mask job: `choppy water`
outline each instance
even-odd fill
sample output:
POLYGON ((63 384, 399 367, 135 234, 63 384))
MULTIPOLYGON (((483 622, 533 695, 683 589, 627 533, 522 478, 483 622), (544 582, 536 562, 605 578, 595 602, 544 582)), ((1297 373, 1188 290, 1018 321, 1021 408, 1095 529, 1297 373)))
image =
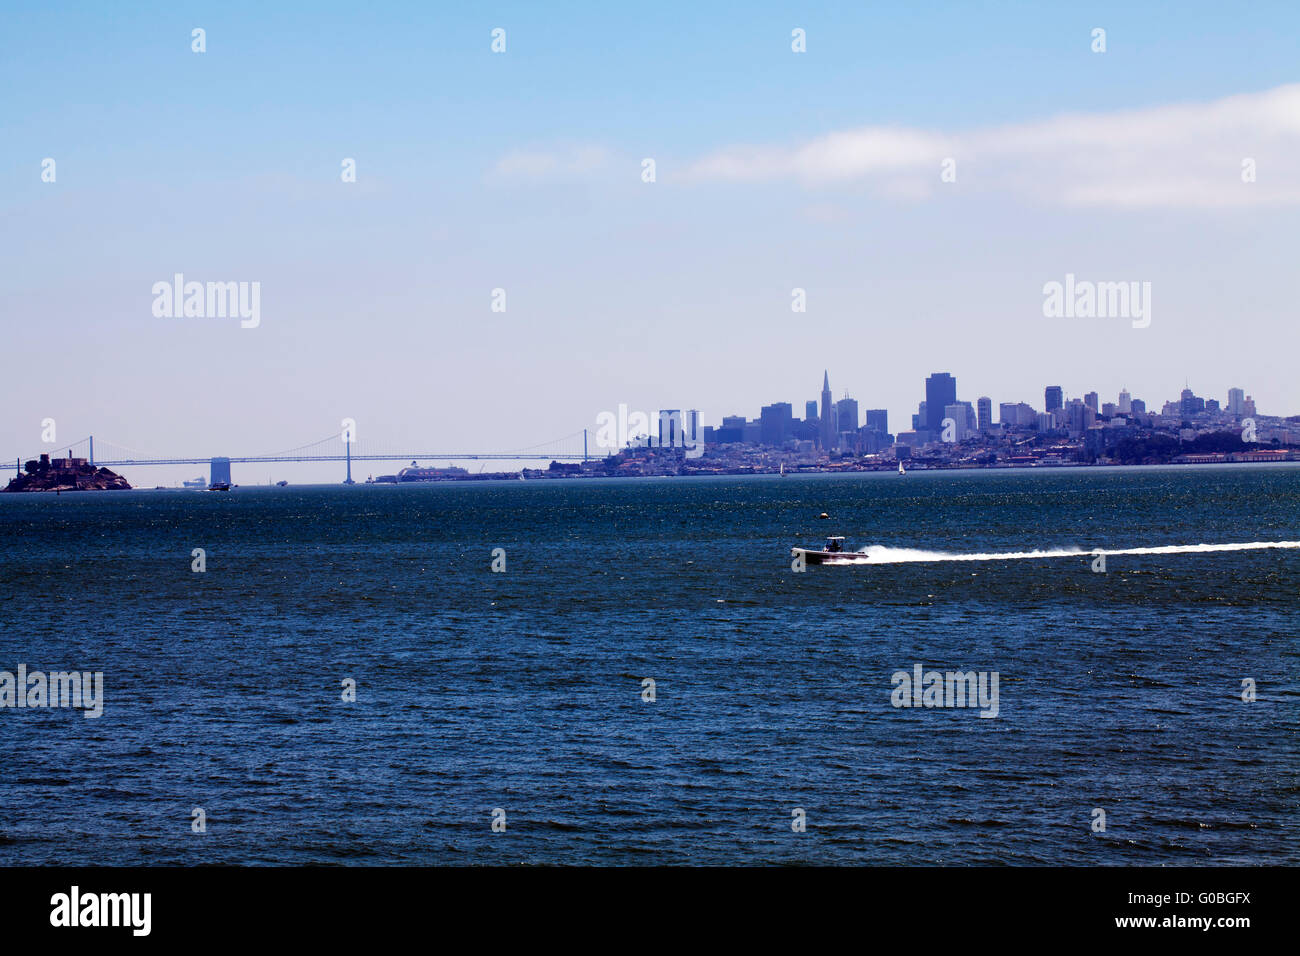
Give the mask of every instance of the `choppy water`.
POLYGON ((106 703, 99 720, 68 710, 0 709, 0 863, 1156 863, 1300 863, 1300 745, 1297 734, 1300 551, 1285 549, 1165 551, 1185 545, 1300 541, 1300 468, 1265 466, 761 478, 448 484, 413 487, 241 489, 229 495, 165 492, 0 497, 0 669, 103 671, 106 703), (985 720, 973 709, 893 708, 891 674, 923 668, 998 672, 999 716, 985 720), (789 547, 847 533, 850 545, 989 557, 790 570, 789 547), (207 549, 207 572, 191 572, 192 549, 207 549), (489 571, 494 547, 506 549, 506 573, 489 571), (193 808, 206 810, 207 833, 191 833, 193 808), (1106 810, 1106 833, 1090 832, 1094 807, 1106 810), (357 681, 357 702, 340 700, 342 679, 357 681), (793 808, 806 810, 807 833, 791 831, 793 808), (1243 678, 1257 681, 1257 701, 1241 701, 1243 678), (493 808, 506 810, 506 832, 491 832, 493 808), (1106 573, 1091 571, 1094 550, 1108 550, 1106 573), (1081 551, 1018 561, 1006 553, 1081 551), (643 678, 655 680, 655 702, 642 701, 643 678))

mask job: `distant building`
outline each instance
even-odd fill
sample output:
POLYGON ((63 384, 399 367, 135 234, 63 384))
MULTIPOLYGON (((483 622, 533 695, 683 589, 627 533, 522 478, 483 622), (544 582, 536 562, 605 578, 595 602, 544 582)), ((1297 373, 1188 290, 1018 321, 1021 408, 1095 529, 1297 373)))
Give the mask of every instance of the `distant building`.
POLYGON ((816 400, 811 400, 806 402, 805 407, 805 421, 810 422, 817 422, 819 418, 818 411, 818 404, 816 400))
POLYGON ((969 430, 968 426, 967 405, 960 403, 946 405, 944 415, 940 425, 941 437, 945 437, 942 432, 951 424, 953 428, 952 439, 961 442, 967 435, 969 430))
POLYGON ((657 433, 657 440, 653 443, 661 447, 677 447, 684 444, 684 437, 682 433, 682 418, 680 409, 660 409, 657 433))
POLYGON ((1145 401, 1140 399, 1132 399, 1130 403, 1130 411, 1132 415, 1145 415, 1147 411, 1145 401))
POLYGON ((986 432, 990 430, 993 424, 992 417, 992 399, 986 396, 977 399, 977 426, 979 431, 986 432))
POLYGON ((942 420, 946 415, 947 407, 956 403, 956 380, 951 374, 943 372, 934 372, 926 380, 926 397, 924 406, 926 411, 926 426, 931 433, 940 432, 942 420))
POLYGON ((1099 396, 1096 390, 1085 394, 1084 399, 1084 403, 1093 411, 1094 415, 1099 411, 1099 396))
POLYGON ((721 427, 715 431, 716 441, 721 444, 738 443, 743 442, 746 422, 744 416, 724 416, 721 427))
POLYGON ((824 371, 824 381, 821 396, 821 410, 819 422, 820 443, 823 450, 829 451, 834 447, 835 423, 833 419, 832 400, 828 376, 828 371, 824 371))
POLYGON ((859 426, 859 410, 857 400, 846 397, 835 403, 836 423, 838 433, 856 432, 859 426))
POLYGON ((1128 415, 1131 411, 1131 395, 1126 389, 1122 389, 1119 394, 1118 403, 1118 410, 1121 415, 1128 415))
POLYGON ((1026 403, 1001 403, 999 407, 999 420, 1002 425, 1009 426, 1034 427, 1038 420, 1038 412, 1026 403))
POLYGON ((868 409, 866 412, 866 427, 883 435, 888 433, 888 413, 886 409, 868 409))
POLYGON ((760 423, 761 443, 765 445, 779 446, 792 439, 793 435, 792 418, 792 406, 788 403, 775 403, 761 408, 760 423))
POLYGON ((1228 392, 1228 398, 1227 409, 1228 413, 1234 417, 1239 418, 1244 416, 1245 398, 1244 390, 1240 388, 1230 388, 1228 392))
POLYGON ((1062 409, 1063 407, 1063 391, 1061 386, 1048 386, 1045 391, 1045 410, 1049 412, 1062 409))

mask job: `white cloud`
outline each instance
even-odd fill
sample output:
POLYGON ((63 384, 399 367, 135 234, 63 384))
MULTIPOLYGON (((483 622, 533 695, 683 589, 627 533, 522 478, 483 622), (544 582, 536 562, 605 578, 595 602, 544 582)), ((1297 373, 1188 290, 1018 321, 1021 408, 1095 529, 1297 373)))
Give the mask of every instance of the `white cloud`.
POLYGON ((917 200, 952 187, 966 193, 1000 192, 1035 200, 1075 205, 1216 207, 1300 202, 1300 84, 1206 102, 1102 113, 1063 115, 1036 122, 973 129, 951 134, 897 127, 871 127, 831 133, 792 147, 726 147, 689 165, 687 178, 696 181, 770 182, 792 179, 814 189, 860 182, 880 196, 917 200), (940 183, 940 165, 948 156, 956 160, 957 182, 940 183), (1242 182, 1242 163, 1254 159, 1257 181, 1242 182))
POLYGON ((608 152, 603 147, 585 145, 550 149, 524 150, 513 151, 499 159, 492 169, 493 175, 504 178, 543 179, 584 175, 601 169, 608 162, 608 152))

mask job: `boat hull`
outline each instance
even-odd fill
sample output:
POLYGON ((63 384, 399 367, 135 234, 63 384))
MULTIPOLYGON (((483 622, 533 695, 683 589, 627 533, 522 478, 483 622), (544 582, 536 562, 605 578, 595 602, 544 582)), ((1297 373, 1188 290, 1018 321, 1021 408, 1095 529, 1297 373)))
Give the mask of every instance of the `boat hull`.
POLYGON ((802 554, 806 564, 821 564, 833 561, 838 562, 847 562, 856 559, 865 559, 867 556, 848 551, 831 552, 822 550, 799 548, 791 548, 791 557, 796 558, 802 554))

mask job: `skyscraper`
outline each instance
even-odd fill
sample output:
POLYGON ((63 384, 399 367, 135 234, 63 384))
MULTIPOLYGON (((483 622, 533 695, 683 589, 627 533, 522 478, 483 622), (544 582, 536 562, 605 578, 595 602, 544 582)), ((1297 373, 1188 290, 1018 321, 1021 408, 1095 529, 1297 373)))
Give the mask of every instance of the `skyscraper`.
POLYGON ((941 431, 944 411, 948 406, 956 403, 956 380, 950 373, 935 372, 926 379, 926 426, 933 434, 941 431))
POLYGON ((951 420, 952 440, 959 442, 964 440, 968 433, 968 407, 961 403, 954 403, 945 407, 943 418, 940 425, 940 434, 942 438, 944 420, 951 420))
POLYGON ((1048 412, 1063 409, 1063 391, 1061 386, 1048 386, 1045 391, 1045 410, 1048 412))
POLYGON ((838 434, 850 431, 856 431, 858 427, 859 410, 857 400, 846 397, 835 403, 837 421, 836 425, 838 434))
POLYGON ((1092 410, 1095 415, 1099 410, 1099 394, 1095 391, 1085 393, 1084 399, 1084 403, 1092 410))
POLYGON ((884 409, 868 409, 866 412, 866 427, 876 431, 883 435, 888 433, 888 412, 884 409))
POLYGON ((1234 417, 1242 417, 1244 413, 1245 394, 1243 389, 1239 388, 1230 388, 1228 392, 1227 412, 1234 417))
POLYGON ((782 445, 792 437, 792 406, 788 403, 775 403, 761 408, 760 417, 761 427, 760 431, 762 444, 776 446, 782 445))
POLYGON ((819 423, 820 447, 828 452, 835 447, 835 424, 833 418, 832 400, 828 376, 828 371, 824 371, 824 382, 821 394, 821 412, 819 423))
POLYGON ((816 400, 811 400, 806 402, 805 407, 805 421, 810 422, 815 422, 819 420, 818 411, 818 404, 816 400))
POLYGON ((992 425, 992 402, 990 397, 985 396, 977 399, 977 428, 982 432, 988 431, 992 425))
POLYGON ((1118 405, 1119 414, 1128 415, 1131 413, 1131 396, 1127 389, 1122 389, 1119 394, 1118 405))

